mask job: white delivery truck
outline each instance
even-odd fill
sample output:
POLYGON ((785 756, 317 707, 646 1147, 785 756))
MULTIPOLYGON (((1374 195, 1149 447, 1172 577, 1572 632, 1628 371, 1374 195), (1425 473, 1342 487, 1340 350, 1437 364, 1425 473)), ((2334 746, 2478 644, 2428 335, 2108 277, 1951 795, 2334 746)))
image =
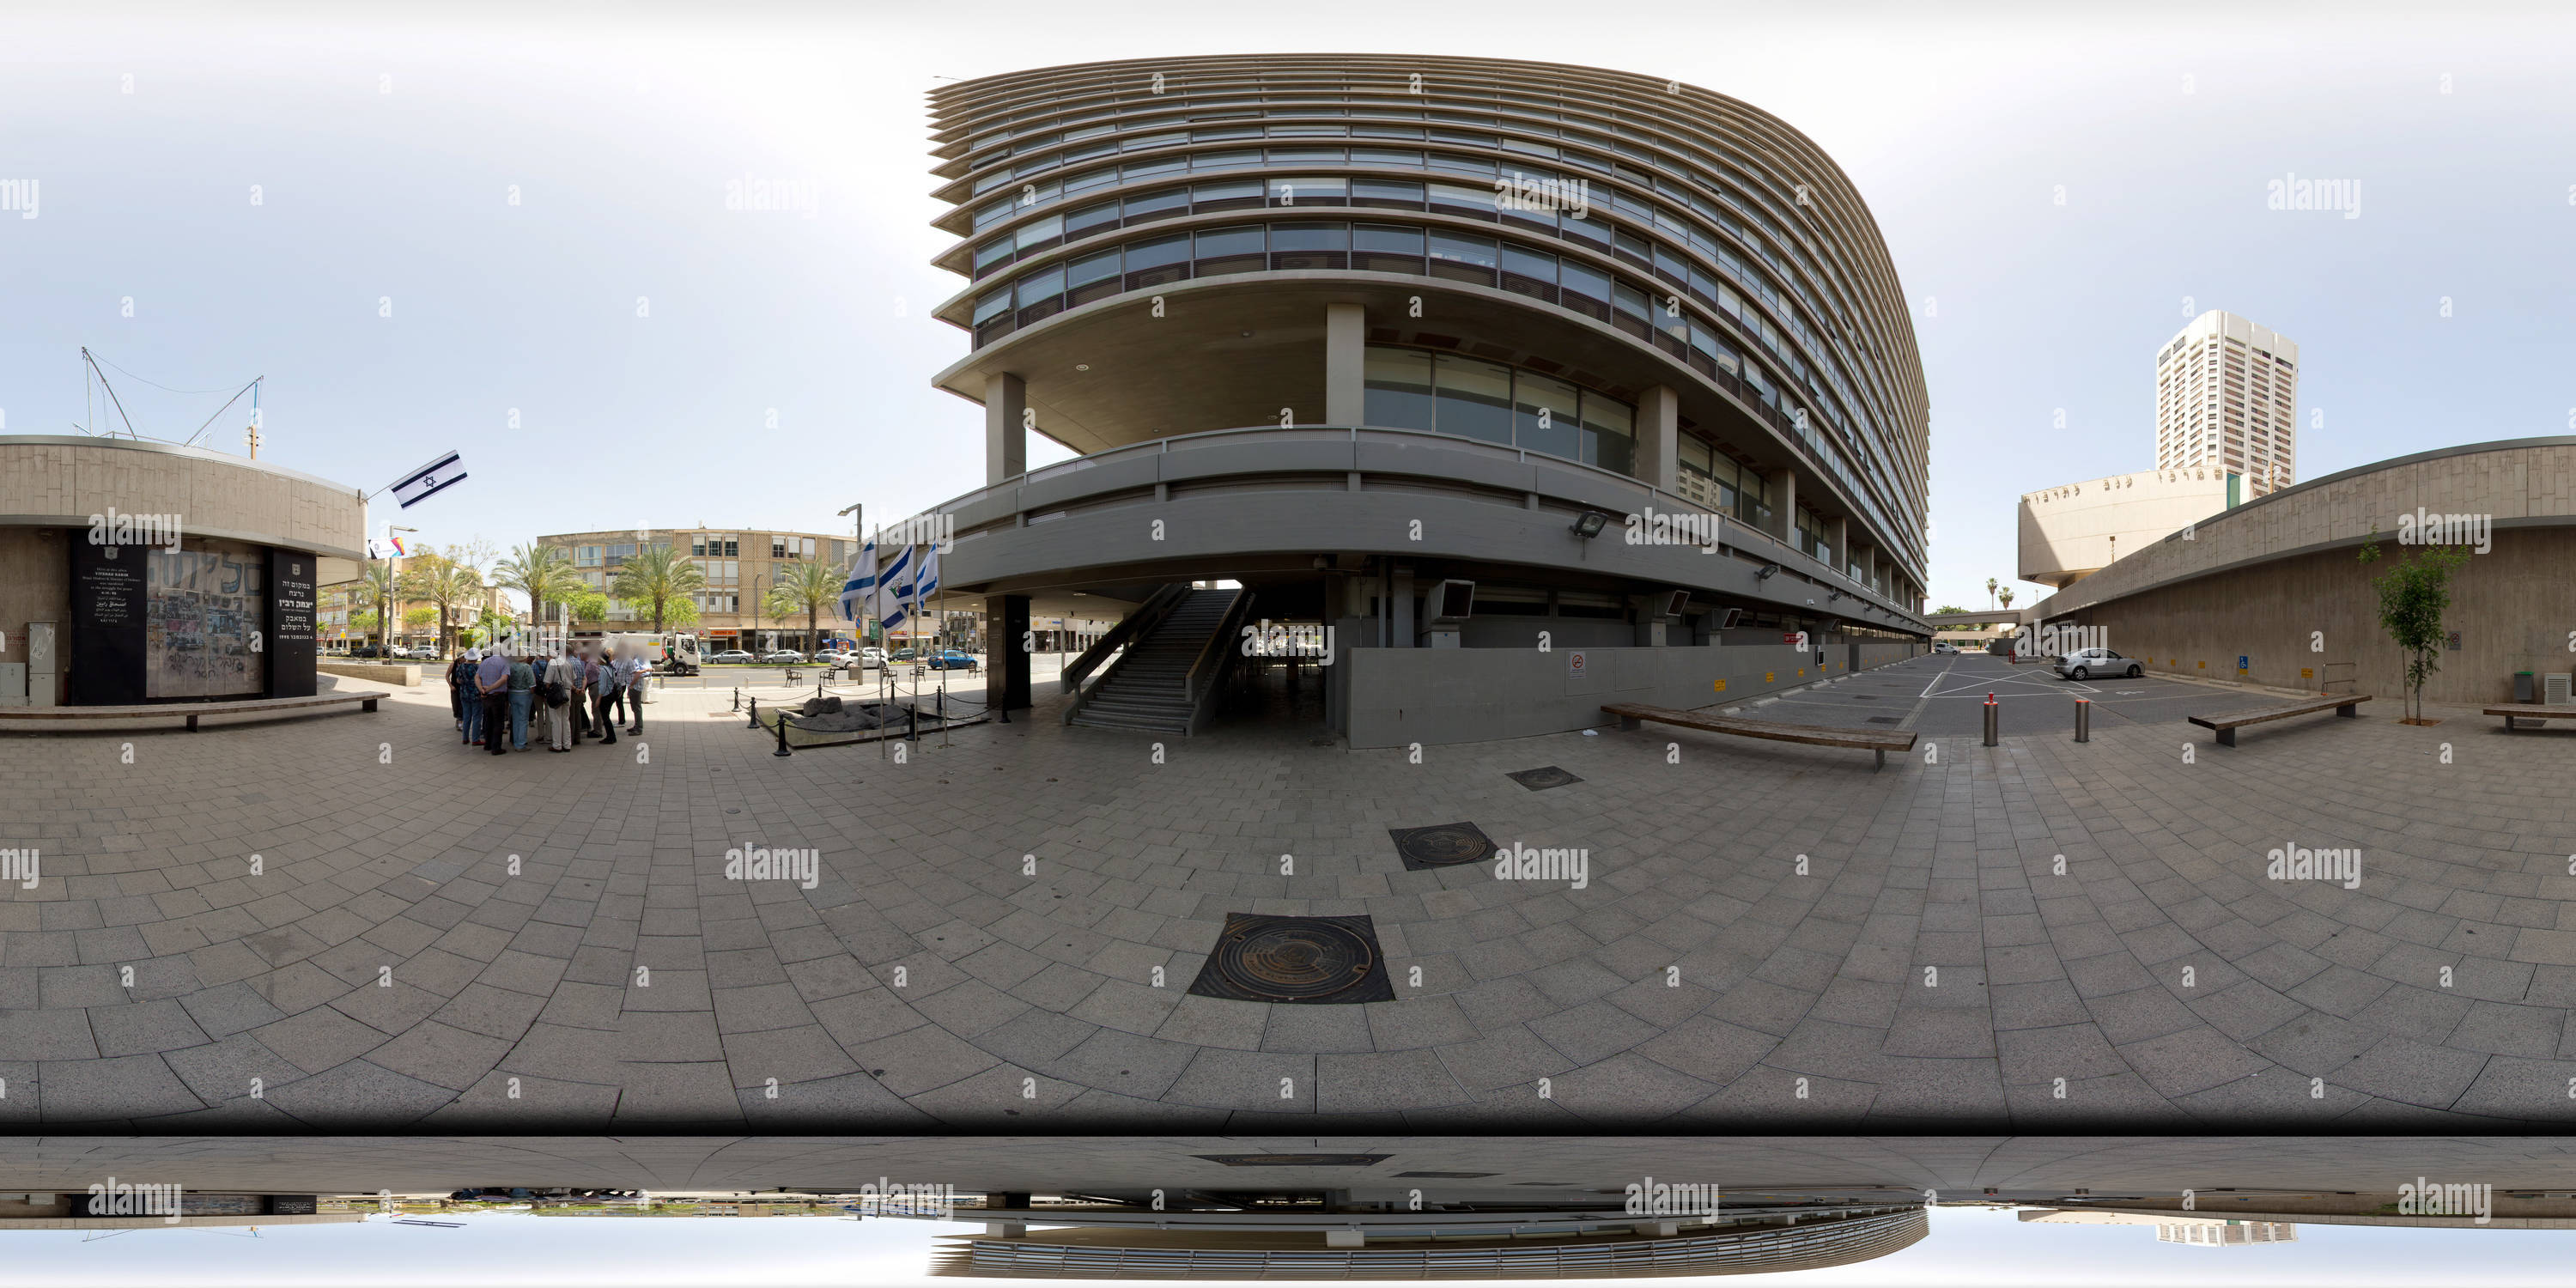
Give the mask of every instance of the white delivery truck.
POLYGON ((640 650, 640 655, 651 661, 653 672, 658 675, 698 675, 703 659, 703 650, 695 634, 673 632, 657 635, 650 633, 610 633, 602 641, 622 656, 629 656, 631 650, 640 650))

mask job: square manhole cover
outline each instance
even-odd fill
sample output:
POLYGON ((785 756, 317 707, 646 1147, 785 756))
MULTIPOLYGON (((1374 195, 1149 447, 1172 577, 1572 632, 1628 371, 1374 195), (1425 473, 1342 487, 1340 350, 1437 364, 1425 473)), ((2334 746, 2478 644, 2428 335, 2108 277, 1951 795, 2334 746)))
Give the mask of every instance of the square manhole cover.
POLYGON ((1369 916, 1303 917, 1232 913, 1188 994, 1233 1000, 1297 1004, 1340 1004, 1395 1000, 1382 951, 1369 916))
POLYGON ((1390 834, 1407 870, 1425 870, 1478 862, 1490 857, 1497 851, 1493 843, 1472 821, 1409 829, 1390 829, 1390 834))
POLYGON ((1530 790, 1536 791, 1585 781, 1578 776, 1557 766, 1548 766, 1530 770, 1513 772, 1506 775, 1530 790))

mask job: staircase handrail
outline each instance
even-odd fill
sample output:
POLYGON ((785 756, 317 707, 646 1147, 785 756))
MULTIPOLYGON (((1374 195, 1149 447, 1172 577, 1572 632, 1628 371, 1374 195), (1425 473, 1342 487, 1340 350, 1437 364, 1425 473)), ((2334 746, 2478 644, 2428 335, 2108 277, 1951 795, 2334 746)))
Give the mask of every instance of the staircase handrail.
POLYGON ((1070 693, 1079 689, 1092 672, 1113 653, 1154 626, 1175 606, 1186 599, 1191 588, 1189 583, 1169 583, 1159 588, 1133 612, 1128 614, 1089 648, 1062 669, 1060 676, 1062 691, 1070 693))
POLYGON ((1191 727, 1194 732, 1204 722, 1205 706, 1229 655, 1218 651, 1238 637, 1242 620, 1247 615, 1252 598, 1251 588, 1243 587, 1237 590, 1185 677, 1184 689, 1191 707, 1191 727))

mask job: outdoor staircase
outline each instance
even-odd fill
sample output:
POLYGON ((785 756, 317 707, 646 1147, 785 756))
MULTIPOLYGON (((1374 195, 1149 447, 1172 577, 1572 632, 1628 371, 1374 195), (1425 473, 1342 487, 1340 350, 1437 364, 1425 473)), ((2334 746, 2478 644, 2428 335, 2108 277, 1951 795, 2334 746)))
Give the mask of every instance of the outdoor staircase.
POLYGON ((1185 735, 1192 731, 1202 704, 1214 691, 1213 675, 1233 651, 1221 641, 1210 651, 1211 638, 1233 617, 1238 599, 1249 593, 1240 589, 1197 589, 1171 608, 1144 638, 1128 646, 1122 658, 1084 697, 1068 724, 1185 735), (1193 693, 1190 676, 1202 657, 1212 657, 1198 690, 1193 693))

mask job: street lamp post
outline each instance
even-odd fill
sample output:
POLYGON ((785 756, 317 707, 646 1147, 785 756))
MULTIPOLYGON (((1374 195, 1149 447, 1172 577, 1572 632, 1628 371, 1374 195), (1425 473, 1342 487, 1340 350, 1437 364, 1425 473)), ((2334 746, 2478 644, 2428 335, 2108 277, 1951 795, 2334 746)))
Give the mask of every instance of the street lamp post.
MULTIPOLYGON (((854 516, 854 560, 865 552, 863 503, 855 503, 839 512, 841 515, 854 516)), ((855 622, 858 646, 863 650, 869 643, 869 633, 867 627, 870 607, 867 596, 862 596, 857 607, 855 622)), ((875 570, 872 566, 868 571, 872 577, 875 570)))
MULTIPOLYGON (((380 649, 379 661, 388 660, 391 655, 390 633, 392 625, 393 608, 398 604, 398 599, 392 597, 391 579, 388 578, 388 596, 379 600, 378 605, 380 649)), ((417 534, 418 529, 411 527, 397 527, 389 521, 386 525, 386 543, 389 549, 393 546, 393 535, 396 531, 417 534)), ((390 569, 395 560, 389 554, 385 561, 390 569)))

